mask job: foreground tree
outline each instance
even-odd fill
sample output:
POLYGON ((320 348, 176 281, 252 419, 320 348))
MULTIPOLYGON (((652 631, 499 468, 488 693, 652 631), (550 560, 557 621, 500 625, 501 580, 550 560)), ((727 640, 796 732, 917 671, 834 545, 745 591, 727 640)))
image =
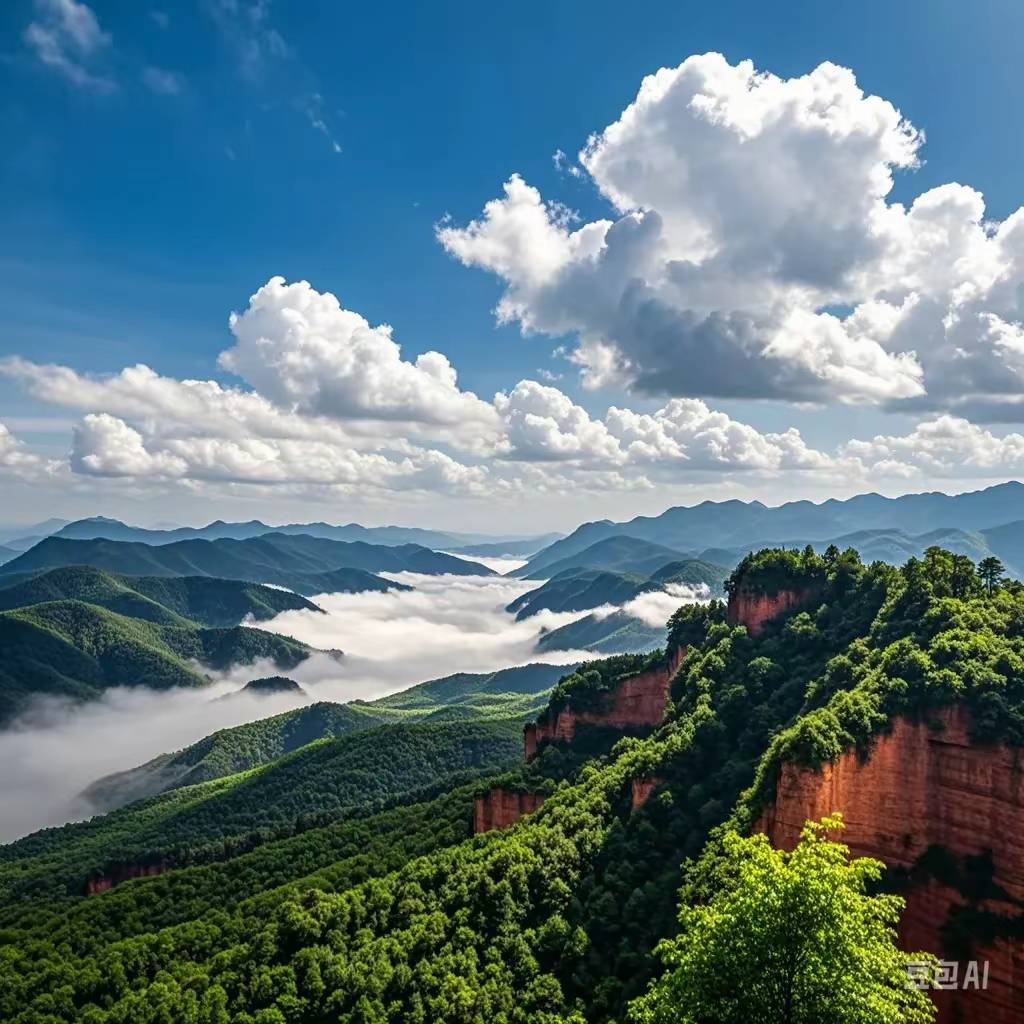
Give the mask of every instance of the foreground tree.
POLYGON ((680 909, 681 935, 661 943, 660 952, 668 969, 645 996, 633 1003, 630 1017, 638 1024, 869 1024, 926 1024, 934 1019, 935 1009, 926 993, 908 985, 908 962, 929 962, 925 954, 908 955, 897 949, 895 928, 905 901, 893 895, 867 895, 868 886, 879 878, 885 866, 869 858, 850 860, 847 846, 827 840, 826 831, 843 827, 839 816, 806 825, 796 849, 789 854, 774 849, 763 834, 747 838, 731 832, 724 840, 724 876, 731 880, 710 903, 680 909))

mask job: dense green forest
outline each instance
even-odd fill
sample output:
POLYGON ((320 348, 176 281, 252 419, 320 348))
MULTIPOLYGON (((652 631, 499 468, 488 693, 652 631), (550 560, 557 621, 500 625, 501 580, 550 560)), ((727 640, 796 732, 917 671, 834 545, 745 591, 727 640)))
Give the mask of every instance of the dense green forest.
POLYGON ((261 622, 289 610, 319 610, 315 604, 295 593, 244 581, 203 577, 162 577, 128 576, 105 572, 92 566, 71 566, 43 572, 26 578, 17 576, 10 583, 0 576, 0 611, 49 602, 68 600, 82 601, 125 616, 139 618, 162 625, 185 626, 196 623, 212 627, 235 626, 248 617, 261 622))
POLYGON ((559 627, 542 633, 537 645, 541 651, 581 650, 605 654, 633 653, 647 650, 662 643, 664 638, 664 629, 648 624, 620 610, 607 615, 589 614, 559 627))
POLYGON ((567 667, 554 665, 532 664, 481 674, 463 673, 428 681, 371 702, 359 700, 345 704, 318 702, 266 718, 221 730, 180 751, 160 755, 145 764, 101 779, 88 786, 82 795, 96 811, 113 809, 132 801, 174 789, 219 778, 263 765, 316 740, 334 738, 395 721, 525 720, 534 717, 547 702, 547 693, 567 667))
POLYGON ((130 617, 81 600, 54 600, 0 612, 0 722, 10 719, 35 696, 44 695, 81 700, 95 697, 108 687, 145 685, 154 688, 207 685, 208 680, 196 663, 216 670, 269 658, 279 669, 291 669, 308 657, 310 649, 297 640, 247 627, 205 628, 169 610, 148 618, 130 617))
MULTIPOLYGON (((765 552, 745 560, 729 582, 755 591, 780 574, 792 584, 810 583, 808 605, 755 636, 727 621, 722 602, 682 607, 669 624, 669 641, 690 647, 673 680, 667 720, 647 738, 623 738, 606 754, 567 768, 562 750, 550 745, 529 766, 519 765, 519 722, 388 725, 304 747, 256 771, 174 791, 83 824, 48 830, 0 850, 0 1018, 17 1024, 195 1022, 278 1024, 295 1021, 574 1024, 627 1021, 630 1006, 665 969, 653 950, 687 920, 686 908, 728 899, 730 852, 772 794, 782 760, 817 764, 851 747, 865 747, 896 713, 919 715, 954 701, 968 704, 980 738, 1024 742, 1024 586, 1001 581, 999 571, 934 548, 903 566, 863 565, 854 551, 765 552), (471 795, 498 781, 547 793, 544 807, 510 830, 469 837, 471 795), (167 871, 85 898, 87 879, 127 858, 167 871), (634 810, 629 785, 638 776, 660 780, 650 800, 634 810)), ((644 662, 593 662, 575 671, 554 691, 554 702, 584 700, 644 662)), ((656 1008, 660 995, 636 1005, 638 1015, 656 1008)), ((883 925, 898 904, 884 902, 883 925)))

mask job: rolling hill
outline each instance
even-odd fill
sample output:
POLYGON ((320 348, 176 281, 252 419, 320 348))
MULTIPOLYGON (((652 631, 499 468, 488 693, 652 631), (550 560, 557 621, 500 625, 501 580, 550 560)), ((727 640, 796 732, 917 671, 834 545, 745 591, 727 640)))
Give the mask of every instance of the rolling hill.
POLYGON ((19 552, 12 548, 0 545, 0 565, 18 556, 19 552))
POLYGON ((183 624, 164 624, 128 617, 82 601, 58 600, 0 612, 0 723, 8 721, 35 696, 52 696, 77 700, 93 699, 112 686, 145 686, 158 689, 176 686, 203 686, 209 681, 194 663, 217 670, 266 658, 282 669, 290 669, 308 657, 310 648, 294 640, 248 627, 202 628, 183 620, 183 624))
POLYGON ((664 589, 669 583, 682 583, 692 586, 707 586, 711 596, 720 596, 729 571, 721 566, 699 560, 677 560, 664 565, 649 575, 614 572, 597 569, 567 569, 545 582, 538 588, 520 596, 508 605, 506 610, 515 614, 518 622, 543 610, 562 612, 587 610, 607 605, 621 605, 648 591, 664 589))
POLYGON ((0 576, 0 611, 54 601, 71 600, 83 601, 123 615, 165 625, 201 625, 215 627, 236 626, 249 617, 257 621, 267 620, 287 610, 321 611, 313 602, 292 592, 237 580, 227 580, 210 577, 162 577, 126 576, 105 572, 92 566, 70 566, 46 571, 26 579, 20 576, 8 583, 0 576))
POLYGON ((483 772, 509 768, 521 757, 521 723, 515 722, 397 723, 304 745, 260 768, 177 789, 84 822, 39 832, 0 849, 0 912, 34 893, 82 893, 89 879, 152 863, 187 865, 227 859, 257 847, 358 814, 363 815, 460 785, 483 772))
POLYGON ((607 615, 588 615, 555 629, 543 633, 537 643, 537 649, 542 651, 581 650, 608 655, 649 651, 659 646, 665 632, 663 626, 650 626, 640 620, 620 610, 607 615))
POLYGON ((504 719, 522 721, 537 714, 555 683, 573 669, 573 665, 532 664, 480 674, 460 673, 423 683, 372 702, 356 701, 345 703, 319 702, 263 719, 219 731, 182 750, 160 755, 144 765, 98 779, 81 794, 90 812, 110 810, 145 797, 257 767, 309 743, 400 721, 420 721, 504 719))
POLYGON ((415 545, 386 546, 334 541, 300 535, 269 534, 245 540, 187 540, 159 546, 135 542, 49 538, 0 568, 0 576, 72 565, 91 565, 107 571, 135 576, 209 576, 283 586, 304 594, 346 591, 382 590, 398 586, 372 574, 381 571, 395 572, 408 571, 431 574, 489 575, 493 572, 482 565, 415 545))
POLYGON ((669 563, 676 562, 688 558, 683 552, 623 534, 604 538, 563 558, 546 557, 547 553, 556 550, 562 542, 558 542, 538 554, 524 566, 509 575, 525 579, 548 579, 569 571, 595 569, 623 573, 634 573, 647 576, 669 563))
POLYGON ((564 534, 550 533, 532 537, 493 542, 483 542, 445 549, 453 553, 470 556, 491 557, 527 557, 543 549, 561 538, 564 534))
POLYGON ((368 705, 320 702, 260 720, 218 731, 178 752, 163 754, 140 766, 99 779, 83 790, 82 797, 90 813, 100 813, 171 790, 217 779, 261 766, 310 743, 378 726, 400 716, 377 713, 368 705))
POLYGON ((0 528, 0 545, 8 546, 15 550, 24 550, 44 537, 50 535, 68 524, 68 520, 56 518, 52 518, 42 522, 0 528), (31 538, 32 543, 26 545, 25 541, 31 538))
MULTIPOLYGON (((214 521, 202 527, 177 527, 166 529, 150 529, 128 525, 118 520, 98 516, 70 522, 55 519, 51 530, 47 524, 23 530, 24 535, 37 535, 38 539, 51 534, 67 539, 102 539, 162 545, 196 539, 230 539, 243 540, 271 533, 312 536, 337 541, 358 541, 387 546, 414 544, 437 550, 454 550, 465 545, 504 546, 504 539, 413 527, 384 526, 380 527, 365 527, 355 523, 336 525, 320 522, 272 526, 257 520, 242 522, 214 521)), ((535 538, 507 538, 510 543, 528 543, 535 551, 558 538, 559 534, 548 534, 535 538)), ((489 554, 484 550, 464 553, 489 554)))

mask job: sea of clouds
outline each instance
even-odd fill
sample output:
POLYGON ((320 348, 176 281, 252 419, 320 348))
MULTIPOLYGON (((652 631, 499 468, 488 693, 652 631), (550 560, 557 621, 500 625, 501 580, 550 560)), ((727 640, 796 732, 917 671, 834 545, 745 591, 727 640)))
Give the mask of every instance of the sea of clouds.
MULTIPOLYGON (((341 650, 344 658, 317 653, 286 674, 301 684, 307 694, 258 696, 235 694, 250 679, 282 673, 270 664, 239 666, 216 677, 210 688, 155 691, 144 687, 111 689, 101 699, 80 706, 50 699, 38 701, 0 736, 0 843, 9 841, 39 828, 91 816, 92 809, 79 798, 83 789, 101 776, 139 765, 161 753, 180 749, 215 731, 272 715, 314 701, 371 700, 422 682, 457 672, 481 673, 534 662, 569 664, 593 656, 581 651, 536 652, 535 645, 543 630, 558 628, 590 612, 541 613, 517 623, 504 607, 540 583, 501 576, 430 576, 400 572, 389 577, 413 587, 411 591, 320 595, 312 599, 326 613, 292 610, 257 626, 293 637, 322 650, 341 650), (215 699, 233 693, 232 700, 215 699)), ((700 592, 676 586, 671 591, 643 594, 624 609, 651 625, 662 624, 680 603, 701 598, 700 592)), ((504 573, 524 563, 506 559, 479 560, 504 573)))

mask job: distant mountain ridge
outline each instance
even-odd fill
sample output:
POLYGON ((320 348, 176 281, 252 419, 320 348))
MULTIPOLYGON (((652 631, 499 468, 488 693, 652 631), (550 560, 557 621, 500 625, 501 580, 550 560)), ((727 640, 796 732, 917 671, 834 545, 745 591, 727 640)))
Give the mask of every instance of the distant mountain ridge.
POLYGON ((137 542, 103 540, 76 540, 50 536, 25 553, 0 567, 0 575, 37 571, 69 565, 90 565, 112 572, 135 576, 209 576, 283 586, 304 594, 346 591, 382 590, 399 586, 373 573, 410 571, 430 574, 493 575, 493 571, 480 564, 411 544, 396 546, 373 545, 362 542, 341 542, 301 535, 266 534, 244 540, 186 540, 158 546, 137 542))
POLYGON ((547 579, 566 572, 592 569, 616 572, 637 573, 646 576, 667 564, 689 557, 686 553, 654 542, 621 534, 614 534, 600 539, 582 549, 570 552, 564 557, 556 557, 565 542, 557 542, 538 554, 525 565, 509 575, 524 579, 547 579))
MULTIPOLYGON (((793 539, 771 543, 766 546, 805 547, 808 543, 821 554, 830 544, 843 550, 854 547, 865 562, 882 561, 892 564, 901 564, 911 557, 920 558, 929 547, 938 546, 957 554, 966 555, 976 562, 991 555, 1000 558, 1010 576, 1024 579, 1024 520, 984 530, 967 530, 954 528, 938 529, 915 535, 899 529, 865 530, 822 540, 793 539)), ((711 548, 702 552, 702 557, 733 565, 754 549, 749 545, 733 548, 711 548)))
POLYGON ((537 570, 568 559, 599 542, 612 537, 628 537, 666 546, 691 556, 701 553, 706 558, 712 550, 732 549, 748 551, 772 544, 791 544, 823 541, 866 530, 901 530, 917 536, 935 530, 986 531, 1024 520, 1024 485, 1016 480, 977 491, 953 496, 934 492, 887 498, 874 493, 822 502, 794 501, 772 508, 761 503, 733 500, 670 508, 657 517, 637 517, 624 523, 602 520, 583 524, 566 537, 538 553, 516 575, 528 577, 537 570))
MULTIPOLYGON (((244 540, 268 534, 304 535, 339 541, 359 541, 387 546, 397 546, 411 543, 437 550, 450 550, 467 546, 526 542, 529 547, 533 538, 518 537, 505 539, 500 537, 400 526, 365 527, 356 523, 337 525, 319 522, 273 526, 258 520, 239 522, 214 521, 202 527, 176 527, 168 529, 152 529, 132 526, 115 519, 98 516, 66 523, 51 532, 41 528, 24 532, 80 540, 101 539, 144 543, 157 546, 198 539, 212 540, 225 539, 244 540)), ((536 550, 557 538, 557 533, 540 536, 532 550, 536 550)), ((11 533, 12 540, 20 535, 11 533)))

